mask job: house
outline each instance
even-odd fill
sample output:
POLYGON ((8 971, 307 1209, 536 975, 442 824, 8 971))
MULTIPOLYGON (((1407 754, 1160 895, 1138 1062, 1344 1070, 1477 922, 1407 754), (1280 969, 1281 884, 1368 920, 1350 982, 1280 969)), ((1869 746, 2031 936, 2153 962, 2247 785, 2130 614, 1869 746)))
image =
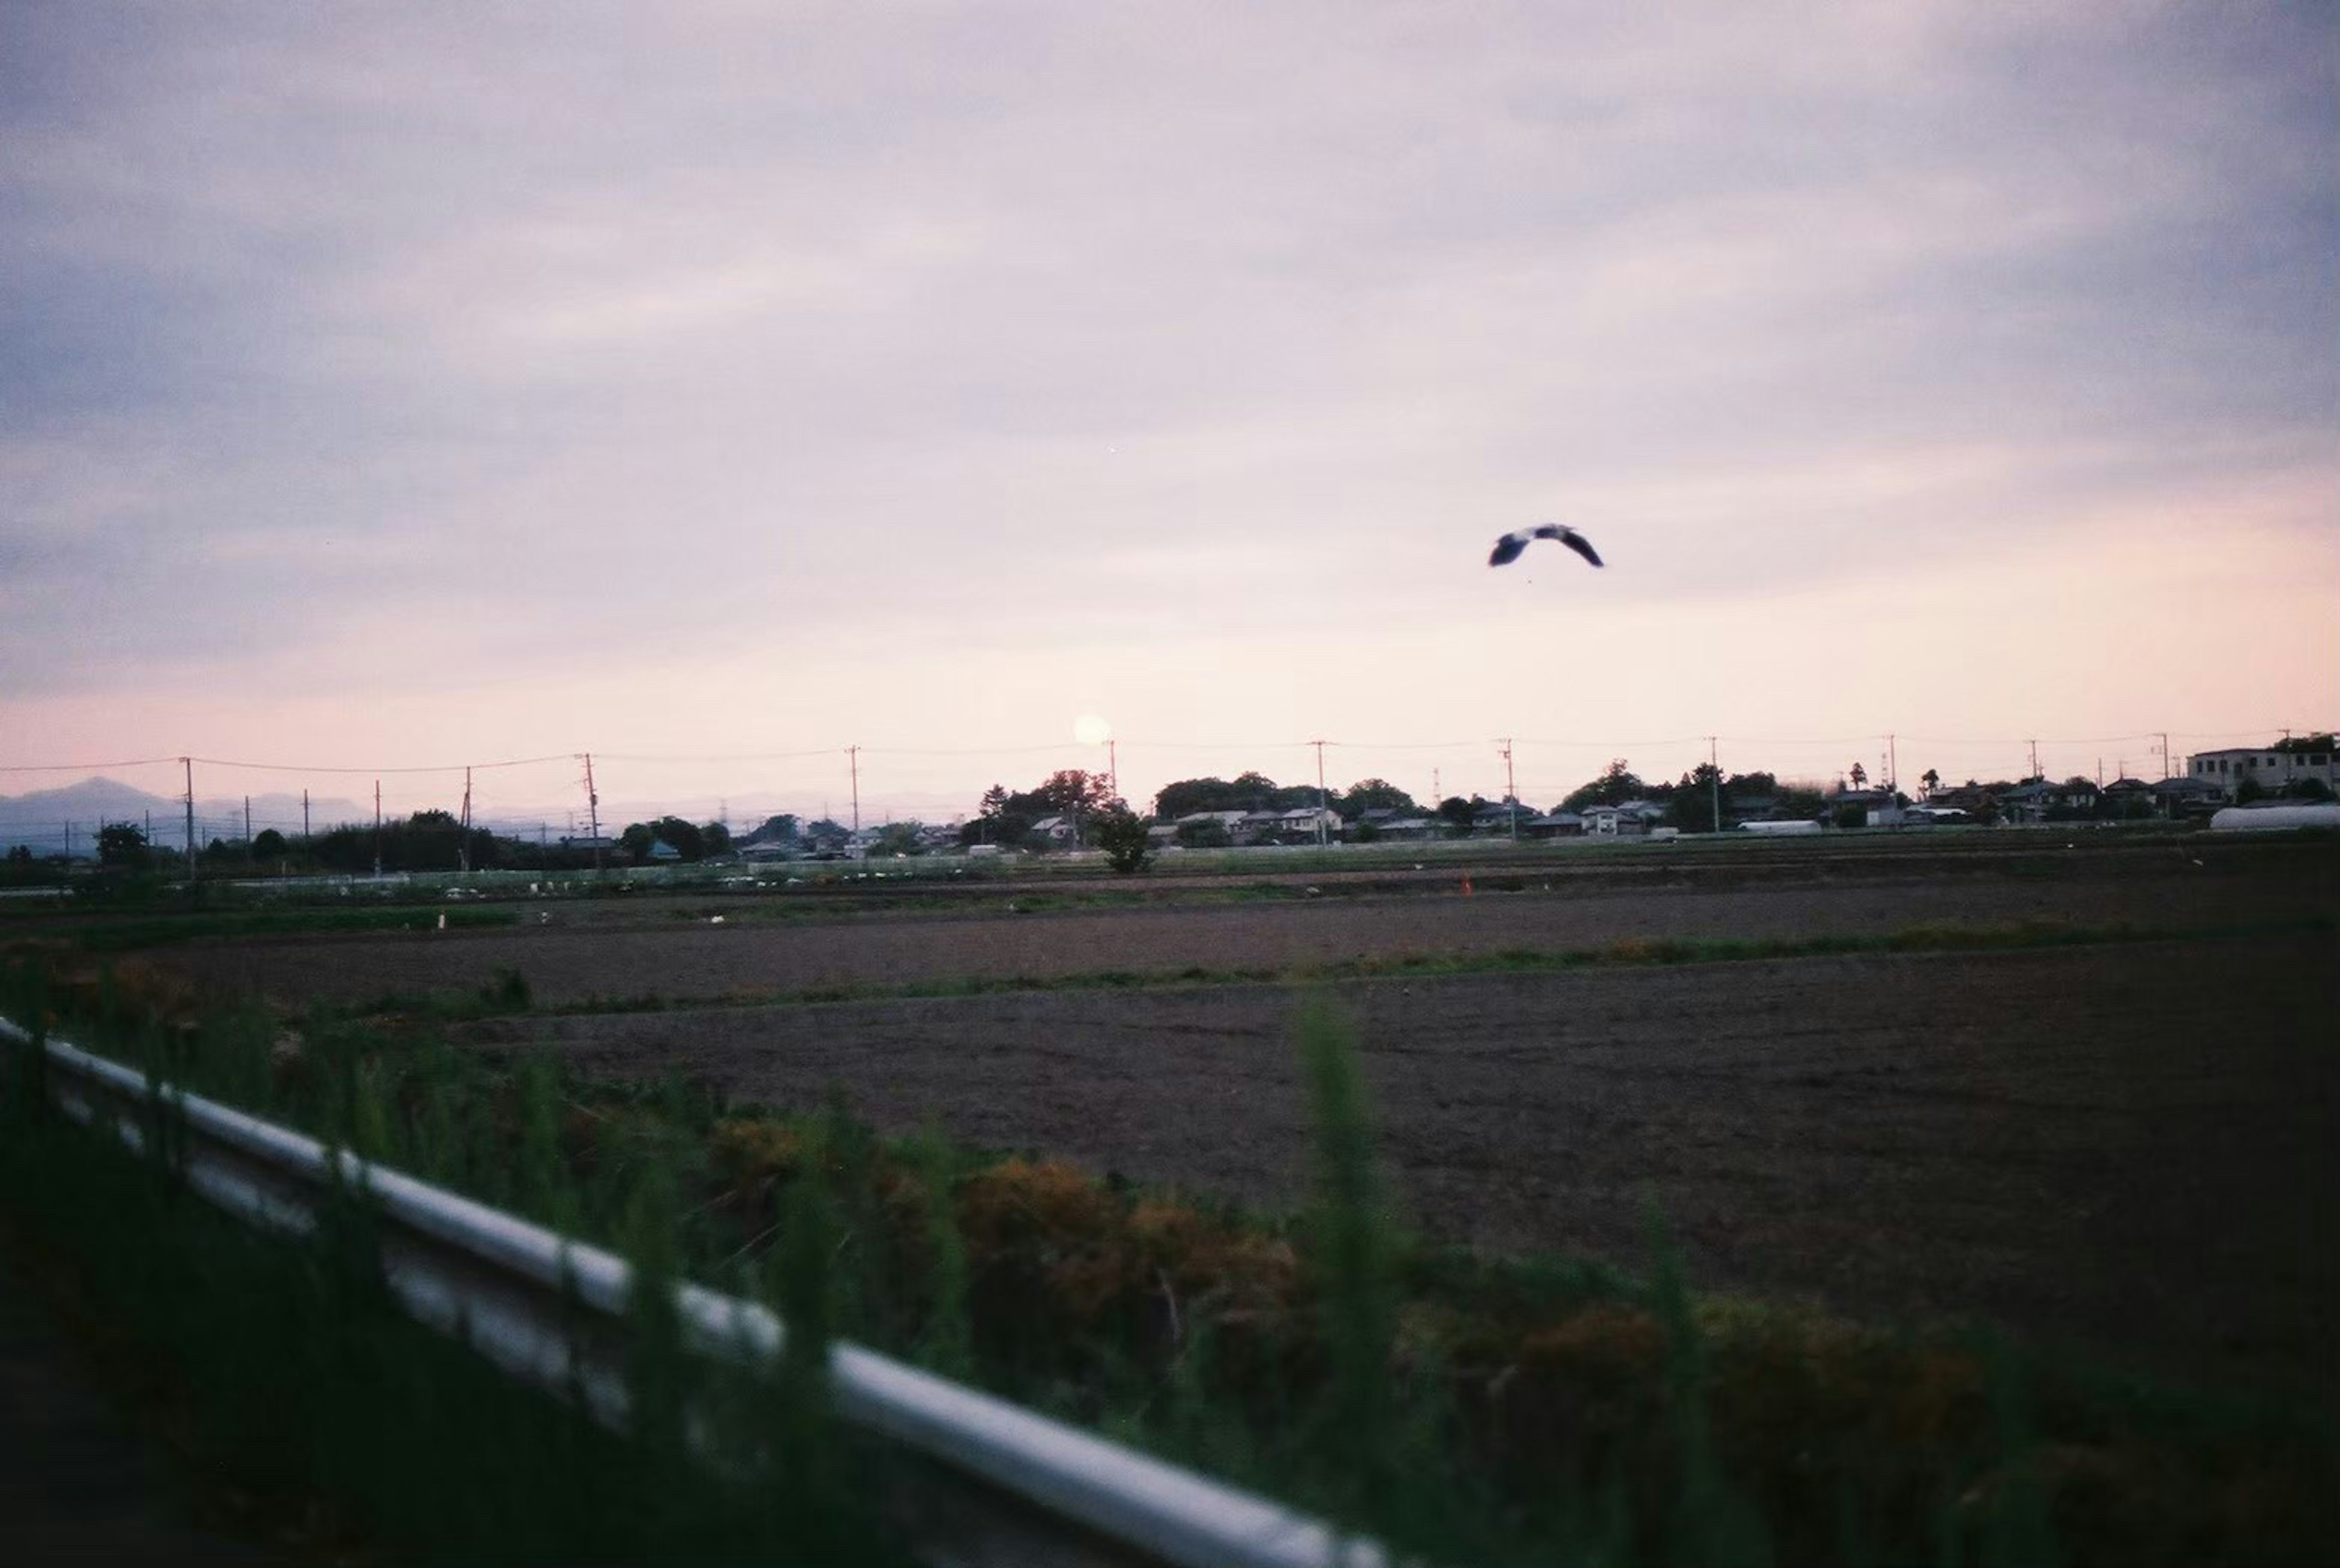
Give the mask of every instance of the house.
POLYGON ((2026 781, 2002 793, 1998 804, 2007 820, 2012 823, 2036 825, 2046 820, 2052 787, 2038 779, 2026 781))
POLYGON ((1581 836, 1586 830, 1583 818, 1579 814, 1557 810, 1548 814, 1522 816, 1518 825, 1522 836, 1542 839, 1581 836))
POLYGON ((2029 780, 2003 794, 1999 802, 2009 821, 2025 824, 2091 819, 2097 815, 2102 790, 2092 781, 2081 777, 2057 783, 2041 779, 2029 780))
POLYGON ((2335 738, 2327 735, 2285 740, 2265 747, 2226 749, 2187 756, 2186 776, 2217 787, 2230 799, 2246 779, 2254 780, 2264 793, 2276 794, 2301 781, 2314 779, 2331 790, 2340 793, 2340 766, 2335 766, 2335 738))
POLYGON ((1361 812, 1351 826, 1350 837, 1361 839, 1423 839, 1433 836, 1439 825, 1432 819, 1389 808, 1373 808, 1361 812))
POLYGON ((1238 844, 1274 843, 1282 821, 1283 812, 1273 809, 1245 812, 1231 829, 1234 842, 1238 844))
POLYGON ((1849 824, 1871 827, 1898 827, 1905 821, 1904 809, 1893 790, 1880 788, 1864 789, 1848 788, 1828 798, 1830 812, 1840 826, 1849 824))
POLYGON ((2097 808, 2099 815, 2117 820, 2132 820, 2154 818, 2162 814, 2161 802, 2149 783, 2138 779, 2123 777, 2103 788, 2097 808))
POLYGON ((1523 833, 1526 822, 1536 815, 1533 809, 1513 800, 1507 800, 1482 805, 1474 814, 1472 826, 1474 832, 1511 833, 1515 826, 1523 833))
POLYGON ((2160 814, 2166 817, 2206 817, 2227 799, 2227 791, 2207 779, 2186 774, 2165 779, 2148 786, 2157 801, 2160 814))
POLYGON ((1033 823, 1027 832, 1027 839, 1041 840, 1050 845, 1071 845, 1076 840, 1076 829, 1070 818, 1060 814, 1042 819, 1033 823))
POLYGON ((1337 839, 1343 831, 1344 820, 1337 811, 1324 807, 1304 807, 1282 813, 1281 833, 1287 838, 1314 839, 1320 836, 1326 840, 1337 839))
POLYGON ((682 858, 680 851, 662 839, 653 838, 648 852, 648 858, 654 863, 678 863, 682 858))
POLYGON ((1585 836, 1601 837, 1644 836, 1665 817, 1664 809, 1651 802, 1636 800, 1615 805, 1589 805, 1581 814, 1581 830, 1585 836))

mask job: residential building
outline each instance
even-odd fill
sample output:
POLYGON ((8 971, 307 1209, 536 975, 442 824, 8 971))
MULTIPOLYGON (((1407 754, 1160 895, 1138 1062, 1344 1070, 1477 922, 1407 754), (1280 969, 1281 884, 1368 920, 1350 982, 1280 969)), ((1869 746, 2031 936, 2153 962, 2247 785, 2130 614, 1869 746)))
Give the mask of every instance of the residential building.
POLYGON ((1637 800, 1616 805, 1589 805, 1581 814, 1581 830, 1587 836, 1613 837, 1643 835, 1664 819, 1665 809, 1652 802, 1637 800))
POLYGON ((2340 768, 2335 768, 2335 751, 2330 735, 2259 747, 2226 749, 2187 756, 2187 776, 2215 786, 2230 798, 2246 779, 2255 780, 2265 794, 2276 794, 2302 780, 2314 779, 2340 794, 2340 768))

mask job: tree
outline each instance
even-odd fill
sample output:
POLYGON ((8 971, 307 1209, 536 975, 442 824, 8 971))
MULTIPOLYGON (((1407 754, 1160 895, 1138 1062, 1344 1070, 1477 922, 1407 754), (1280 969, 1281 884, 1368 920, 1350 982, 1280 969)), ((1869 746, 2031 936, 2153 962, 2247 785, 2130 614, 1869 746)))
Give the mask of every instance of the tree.
POLYGON ((982 796, 979 807, 979 815, 986 818, 996 818, 1006 810, 1010 797, 1003 785, 996 783, 982 796))
POLYGON ((922 854, 925 849, 920 839, 923 824, 913 820, 887 824, 879 832, 869 849, 872 854, 888 856, 907 856, 922 854))
POLYGON ((2295 780, 2285 792, 2296 799, 2317 802, 2328 802, 2335 799, 2334 790, 2320 779, 2307 777, 2295 780))
POLYGON ((1368 810, 1384 809, 1411 814, 1418 812, 1421 808, 1404 789, 1375 777, 1357 782, 1345 792, 1335 798, 1334 808, 1344 819, 1353 821, 1368 810))
POLYGON ((732 846, 732 837, 728 828, 719 821, 711 821, 701 826, 699 829, 704 852, 708 855, 719 855, 729 851, 732 846))
POLYGON ((1251 809, 1243 804, 1242 792, 1235 784, 1213 777, 1180 780, 1163 786, 1154 799, 1155 815, 1158 819, 1170 820, 1197 813, 1251 809))
POLYGON ((676 850, 681 860, 691 863, 701 860, 706 854, 705 843, 700 829, 685 819, 670 815, 659 818, 651 827, 656 837, 676 850))
POLYGON ((1479 809, 1485 803, 1475 796, 1468 799, 1458 796, 1450 798, 1440 803, 1436 814, 1454 829, 1456 836, 1467 835, 1471 830, 1479 809))
POLYGON ((260 831, 253 840, 252 852, 255 858, 281 858, 288 853, 289 845, 283 835, 274 829, 266 829, 260 831))
POLYGON ((1096 839, 1115 872, 1131 875, 1145 868, 1152 856, 1150 835, 1146 822, 1125 807, 1117 806, 1100 815, 1096 827, 1096 839))
POLYGON ((1721 782, 1720 771, 1714 765, 1702 763, 1683 777, 1671 793, 1667 804, 1667 819, 1669 823, 1686 831, 1702 833, 1719 831, 1721 824, 1717 820, 1716 803, 1721 782))
POLYGON ((1621 805, 1631 800, 1646 798, 1651 793, 1649 786, 1631 771, 1624 759, 1613 759, 1599 778, 1572 792, 1562 803, 1562 810, 1579 813, 1590 805, 1621 805))
POLYGON ((1862 764, 1857 761, 1850 768, 1849 777, 1853 789, 1860 789, 1866 785, 1867 775, 1862 764))
POLYGON ((102 827, 96 839, 100 865, 132 869, 146 868, 151 862, 151 851, 143 829, 131 823, 114 823, 102 827))
POLYGON ((1175 831, 1176 841, 1182 846, 1190 849, 1224 849, 1233 845, 1233 836, 1224 822, 1214 819, 1178 823, 1175 831))
POLYGON ((618 846, 632 864, 640 865, 648 860, 657 835, 648 824, 635 823, 627 826, 619 836, 618 846))
POLYGON ((778 814, 767 819, 765 822, 746 836, 743 842, 747 844, 778 843, 784 844, 796 842, 799 836, 798 818, 792 814, 778 814))
POLYGON ((1032 792, 1058 812, 1068 815, 1101 813, 1110 809, 1116 799, 1109 778, 1080 769, 1063 769, 1053 774, 1032 792))
POLYGON ((1938 788, 1940 777, 1937 769, 1929 767, 1921 776, 1921 781, 1929 796, 1938 788))

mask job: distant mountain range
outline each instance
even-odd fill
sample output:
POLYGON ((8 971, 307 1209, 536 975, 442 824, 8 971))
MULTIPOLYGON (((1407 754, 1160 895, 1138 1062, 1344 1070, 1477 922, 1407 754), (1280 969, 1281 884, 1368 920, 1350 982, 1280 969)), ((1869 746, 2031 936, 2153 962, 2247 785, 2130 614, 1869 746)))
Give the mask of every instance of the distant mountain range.
MULTIPOLYGON (((0 799, 0 851, 22 843, 37 854, 68 853, 94 858, 96 832, 105 823, 128 822, 148 829, 151 842, 174 848, 183 846, 186 808, 178 798, 157 796, 115 780, 94 777, 69 786, 0 799)), ((244 832, 244 800, 240 798, 198 799, 195 804, 195 829, 199 843, 214 838, 241 839, 244 832)), ((254 833, 268 828, 297 836, 302 825, 302 800, 298 794, 273 793, 251 797, 251 820, 254 833)), ((372 807, 341 798, 312 798, 309 804, 310 819, 319 832, 341 822, 371 820, 372 807)))

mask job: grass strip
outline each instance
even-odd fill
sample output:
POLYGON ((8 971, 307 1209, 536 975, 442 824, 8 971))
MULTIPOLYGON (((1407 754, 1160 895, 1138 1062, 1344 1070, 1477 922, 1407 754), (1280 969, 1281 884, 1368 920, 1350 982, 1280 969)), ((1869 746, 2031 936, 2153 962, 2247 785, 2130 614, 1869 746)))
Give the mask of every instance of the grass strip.
MULTIPOLYGON (((468 1350, 408 1321, 383 1285, 363 1195, 345 1192, 326 1205, 318 1230, 299 1242, 259 1236, 185 1193, 164 1159, 139 1155, 53 1112, 41 1094, 32 1053, 15 1049, 0 1097, 0 1237, 45 1285, 47 1304, 190 1479, 186 1512, 209 1528, 334 1563, 908 1562, 876 1521, 873 1460, 779 1380, 734 1374, 723 1397, 699 1404, 737 1467, 720 1476, 696 1462, 671 1412, 693 1387, 673 1322, 645 1307, 632 1324, 634 1430, 612 1434, 570 1407, 509 1381, 468 1350), (814 1495, 798 1483, 816 1462, 825 1487, 814 1495)), ((655 1214, 657 1181, 637 1182, 639 1212, 655 1214)), ((45 1485, 36 1445, 25 1484, 45 1485)), ((671 1234, 662 1216, 645 1224, 645 1237, 671 1234)))

